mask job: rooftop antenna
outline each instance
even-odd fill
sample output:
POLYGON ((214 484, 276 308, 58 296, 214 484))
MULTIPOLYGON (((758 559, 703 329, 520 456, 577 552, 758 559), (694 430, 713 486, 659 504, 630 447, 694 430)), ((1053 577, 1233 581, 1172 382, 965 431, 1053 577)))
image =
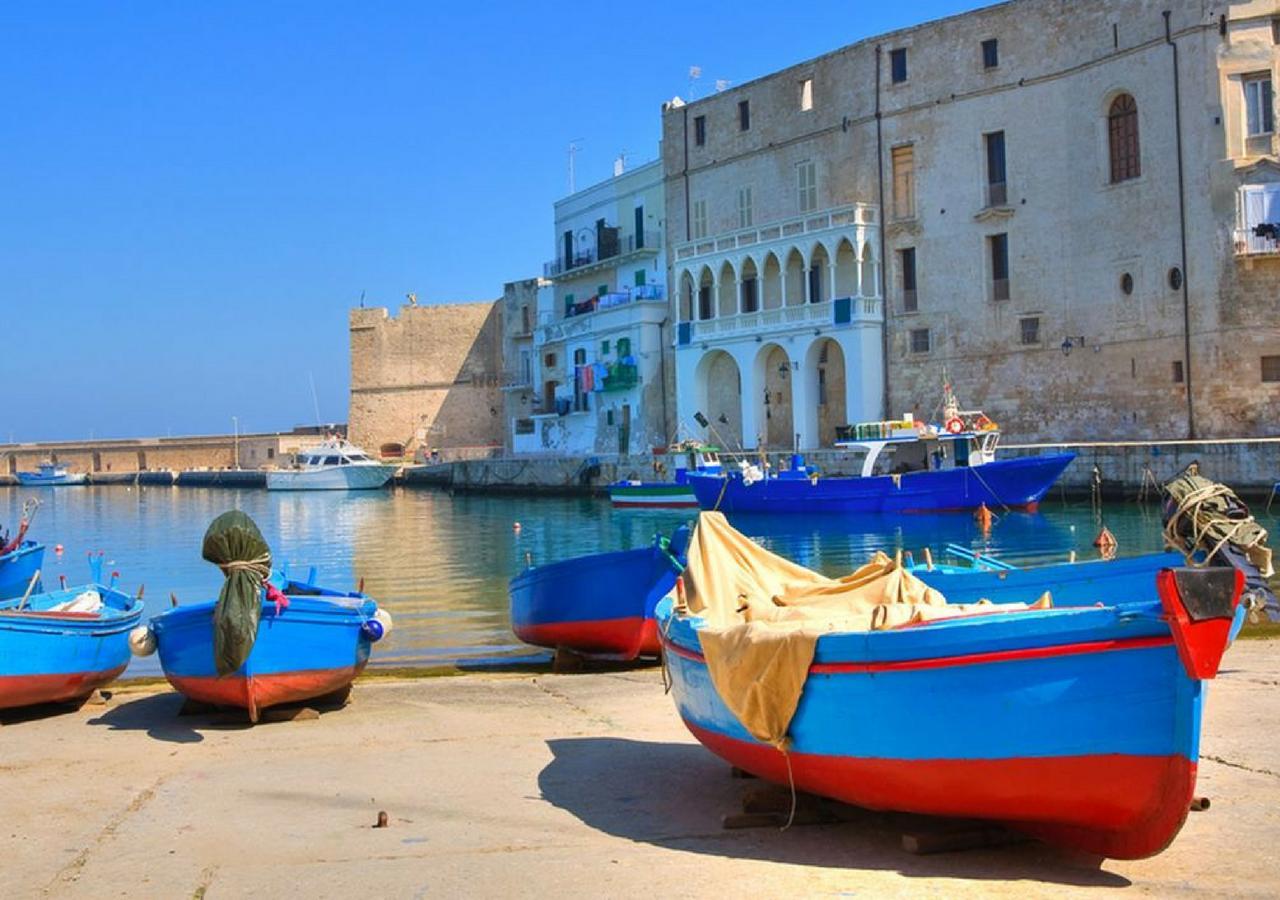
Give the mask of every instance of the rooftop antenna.
POLYGON ((693 65, 689 69, 689 97, 690 101, 696 99, 696 83, 702 74, 701 66, 693 65))
POLYGON ((362 290, 360 298, 360 308, 365 308, 365 299, 366 291, 362 290))
POLYGON ((614 162, 614 176, 617 177, 624 174, 625 170, 627 151, 623 148, 619 153, 614 162))
POLYGON ((727 79, 717 79, 715 82, 715 89, 717 93, 723 92, 731 86, 733 82, 727 79))
POLYGON ((571 195, 576 192, 575 181, 575 160, 576 154, 580 149, 581 138, 570 141, 567 149, 568 159, 568 191, 571 195))
POLYGON ((317 427, 321 426, 321 420, 313 374, 310 370, 308 374, 315 415, 315 420, 317 427))

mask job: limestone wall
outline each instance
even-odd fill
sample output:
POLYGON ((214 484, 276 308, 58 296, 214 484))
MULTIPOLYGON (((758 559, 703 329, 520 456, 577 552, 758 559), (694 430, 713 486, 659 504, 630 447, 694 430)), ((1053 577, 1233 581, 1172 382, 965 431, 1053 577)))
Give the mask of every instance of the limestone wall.
POLYGON ((503 444, 502 357, 502 318, 500 301, 475 303, 403 306, 394 317, 384 308, 363 308, 350 311, 351 385, 349 428, 352 441, 376 454, 385 445, 399 444, 410 454, 418 447, 453 448, 503 444))

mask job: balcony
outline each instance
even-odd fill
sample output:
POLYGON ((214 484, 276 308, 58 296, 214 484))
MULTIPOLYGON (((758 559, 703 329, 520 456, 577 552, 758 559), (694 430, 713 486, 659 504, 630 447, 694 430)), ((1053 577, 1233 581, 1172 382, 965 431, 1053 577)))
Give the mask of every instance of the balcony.
POLYGON ((629 258, 645 255, 656 255, 662 249, 662 235, 660 230, 646 230, 642 233, 635 233, 613 240, 600 240, 597 247, 584 249, 576 254, 573 259, 558 258, 544 263, 544 278, 555 279, 583 274, 603 266, 612 266, 629 258))
POLYGON ((877 209, 874 205, 860 203, 837 207, 763 225, 677 244, 673 249, 676 260, 685 260, 729 250, 735 250, 794 236, 859 224, 874 225, 877 220, 877 209))
POLYGON ((543 344, 590 333, 596 325, 596 316, 641 302, 659 302, 665 313, 665 290, 664 285, 642 285, 624 292, 613 292, 592 298, 567 310, 564 318, 556 321, 547 316, 541 317, 535 343, 543 344))
POLYGON ((827 328, 861 322, 881 323, 881 300, 877 298, 848 297, 820 303, 789 306, 743 313, 736 315, 679 323, 677 330, 677 346, 703 342, 721 342, 727 339, 758 336, 775 337, 816 328, 827 328))
POLYGON ((1275 256, 1280 255, 1280 226, 1269 226, 1265 225, 1257 228, 1238 228, 1234 230, 1234 252, 1237 257, 1275 256))

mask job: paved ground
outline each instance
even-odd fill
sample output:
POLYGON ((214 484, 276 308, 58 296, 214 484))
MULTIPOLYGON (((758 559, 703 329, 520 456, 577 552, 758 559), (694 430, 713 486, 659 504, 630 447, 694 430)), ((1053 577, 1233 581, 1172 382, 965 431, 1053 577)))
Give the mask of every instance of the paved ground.
POLYGON ((903 853, 899 831, 874 815, 836 825, 725 832, 721 814, 738 811, 747 782, 737 780, 684 732, 654 670, 571 676, 489 675, 359 684, 353 705, 317 719, 248 727, 197 717, 176 717, 179 701, 173 693, 125 689, 107 705, 0 726, 0 897, 257 897, 632 896, 730 896, 1061 895, 1104 890, 1156 895, 1277 896, 1280 883, 1280 641, 1240 642, 1230 653, 1209 698, 1199 792, 1212 798, 1212 809, 1194 814, 1170 850, 1150 861, 1118 862, 1074 857, 1034 843, 926 857, 903 853), (390 828, 371 829, 379 810, 389 812, 390 828))

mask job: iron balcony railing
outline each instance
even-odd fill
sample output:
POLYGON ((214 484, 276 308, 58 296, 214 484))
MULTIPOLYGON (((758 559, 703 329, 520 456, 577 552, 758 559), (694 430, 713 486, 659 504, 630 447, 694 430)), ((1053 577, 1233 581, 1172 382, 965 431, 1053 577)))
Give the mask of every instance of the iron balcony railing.
POLYGON ((598 247, 585 248, 576 252, 572 258, 559 257, 544 264, 544 277, 555 278, 581 269, 640 253, 658 253, 662 247, 662 232, 656 229, 647 229, 642 233, 632 233, 598 247))
POLYGON ((1259 234, 1256 229, 1251 227, 1234 229, 1234 251, 1237 256, 1268 255, 1280 254, 1280 228, 1269 233, 1259 234))

